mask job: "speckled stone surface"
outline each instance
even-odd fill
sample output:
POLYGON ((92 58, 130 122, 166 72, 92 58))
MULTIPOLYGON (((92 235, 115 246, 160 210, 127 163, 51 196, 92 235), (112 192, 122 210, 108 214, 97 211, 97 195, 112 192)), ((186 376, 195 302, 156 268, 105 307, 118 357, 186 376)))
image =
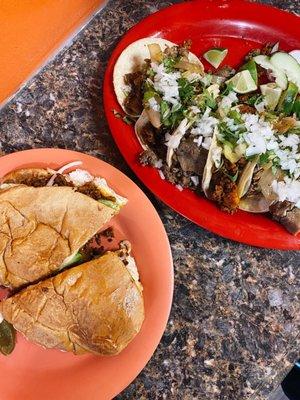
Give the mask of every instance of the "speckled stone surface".
MULTIPOLYGON (((138 377, 117 399, 185 399, 234 400, 247 399, 256 400, 266 398, 279 383, 300 354, 300 267, 299 253, 273 251, 254 248, 223 239, 200 228, 170 210, 146 191, 160 214, 170 239, 174 259, 175 277, 174 302, 168 326, 160 344, 150 362, 138 377)), ((10 103, 0 111, 0 134, 2 150, 7 153, 34 147, 59 147, 79 150, 91 154, 111 163, 137 181, 124 162, 111 137, 103 113, 101 87, 106 64, 111 52, 121 35, 145 16, 174 2, 170 1, 116 0, 109 2, 108 6, 100 13, 76 39, 73 44, 52 62, 10 103)), ((299 14, 300 1, 264 1, 299 14)))

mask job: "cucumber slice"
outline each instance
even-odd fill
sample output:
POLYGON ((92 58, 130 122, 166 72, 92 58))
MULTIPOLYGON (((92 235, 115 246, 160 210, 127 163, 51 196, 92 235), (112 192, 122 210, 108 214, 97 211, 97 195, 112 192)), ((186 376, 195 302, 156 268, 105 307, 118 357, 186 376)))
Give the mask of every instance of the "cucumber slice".
POLYGON ((288 53, 292 56, 292 57, 296 59, 296 60, 300 65, 300 50, 294 50, 288 53))
POLYGON ((286 75, 289 81, 294 83, 298 88, 298 92, 299 91, 300 85, 300 65, 295 58, 291 55, 287 53, 282 52, 278 52, 271 56, 270 61, 273 66, 283 71, 286 75))
POLYGON ((292 111, 293 111, 294 103, 298 93, 298 87, 292 82, 290 82, 288 87, 287 89, 282 95, 278 105, 278 110, 286 115, 291 115, 292 111))
POLYGON ((254 61, 263 68, 271 70, 274 77, 277 85, 282 89, 285 90, 287 87, 288 82, 286 74, 279 68, 277 67, 272 63, 271 62, 269 57, 264 55, 261 55, 254 57, 254 61))

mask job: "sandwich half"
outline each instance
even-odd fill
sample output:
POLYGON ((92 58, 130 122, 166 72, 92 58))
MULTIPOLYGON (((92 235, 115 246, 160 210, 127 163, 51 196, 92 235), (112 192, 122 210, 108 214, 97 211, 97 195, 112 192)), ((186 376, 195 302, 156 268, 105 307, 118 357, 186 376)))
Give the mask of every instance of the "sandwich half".
POLYGON ((144 307, 142 289, 134 259, 123 250, 113 252, 109 252, 99 258, 64 271, 53 277, 30 286, 0 303, 0 310, 5 320, 9 322, 29 340, 42 346, 80 354, 88 352, 101 355, 112 355, 117 354, 124 349, 140 330, 144 319, 144 307))
POLYGON ((117 194, 109 187, 104 179, 91 176, 87 171, 79 170, 74 171, 69 174, 64 174, 48 169, 22 169, 11 173, 5 176, 0 187, 0 284, 13 289, 24 286, 48 276, 53 273, 78 260, 78 255, 81 248, 125 205, 127 200, 117 194))

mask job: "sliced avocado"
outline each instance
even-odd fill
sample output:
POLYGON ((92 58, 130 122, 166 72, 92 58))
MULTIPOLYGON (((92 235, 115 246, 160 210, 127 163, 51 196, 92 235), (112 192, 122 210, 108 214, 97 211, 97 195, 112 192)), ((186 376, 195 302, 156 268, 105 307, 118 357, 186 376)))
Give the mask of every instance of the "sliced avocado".
POLYGON ((263 68, 268 70, 268 69, 272 71, 272 73, 275 78, 276 83, 281 89, 285 90, 287 87, 288 81, 286 75, 282 70, 272 63, 271 62, 269 57, 264 55, 261 55, 254 57, 254 61, 263 68))
POLYGON ((98 201, 103 204, 115 210, 119 211, 120 207, 119 204, 113 201, 106 199, 99 199, 98 201))
POLYGON ((0 352, 4 355, 9 355, 13 350, 15 346, 15 330, 13 326, 5 320, 3 320, 0 324, 0 352))
POLYGON ((298 93, 298 87, 292 82, 290 82, 287 89, 282 95, 279 102, 278 107, 278 111, 283 112, 286 116, 290 115, 293 111, 294 103, 298 93))
POLYGON ((62 265, 61 265, 60 269, 61 269, 74 264, 77 263, 82 262, 84 257, 83 256, 80 252, 78 252, 66 258, 62 265))

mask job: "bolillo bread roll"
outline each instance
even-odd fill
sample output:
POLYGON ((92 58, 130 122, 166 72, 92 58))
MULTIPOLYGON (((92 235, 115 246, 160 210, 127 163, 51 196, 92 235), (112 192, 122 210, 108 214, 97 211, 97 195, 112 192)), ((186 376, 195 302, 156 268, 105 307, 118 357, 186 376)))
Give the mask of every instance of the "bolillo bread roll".
POLYGON ((5 188, 0 189, 0 284, 11 288, 15 288, 35 281, 49 275, 53 272, 59 270, 64 260, 72 255, 100 230, 105 223, 109 221, 116 211, 84 194, 77 192, 71 187, 31 187, 23 185, 10 185, 5 188))
POLYGON ((80 354, 88 352, 101 355, 112 355, 117 354, 124 349, 140 330, 144 319, 144 306, 140 283, 135 281, 119 257, 117 252, 108 252, 104 256, 68 270, 37 284, 30 286, 0 303, 0 311, 8 322, 12 323, 16 329, 24 334, 27 339, 42 346, 80 354))

